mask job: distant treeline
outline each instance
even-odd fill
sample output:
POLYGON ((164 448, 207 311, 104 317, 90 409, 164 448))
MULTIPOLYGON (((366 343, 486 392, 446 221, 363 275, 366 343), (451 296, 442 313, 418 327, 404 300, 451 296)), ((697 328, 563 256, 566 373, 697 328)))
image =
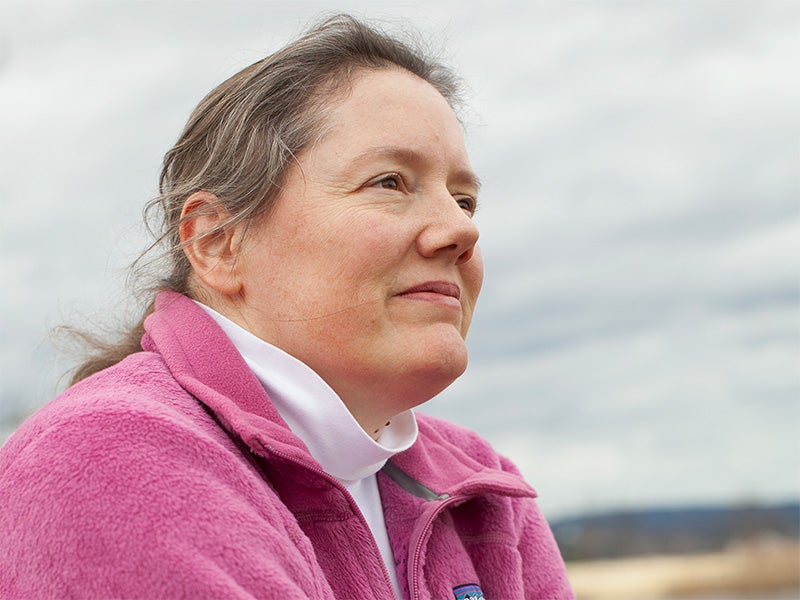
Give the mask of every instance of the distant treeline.
POLYGON ((554 522, 552 526, 565 560, 586 560, 650 554, 679 554, 717 551, 736 543, 762 538, 777 537, 800 540, 800 502, 773 506, 750 505, 633 511, 623 511, 572 518, 554 522))

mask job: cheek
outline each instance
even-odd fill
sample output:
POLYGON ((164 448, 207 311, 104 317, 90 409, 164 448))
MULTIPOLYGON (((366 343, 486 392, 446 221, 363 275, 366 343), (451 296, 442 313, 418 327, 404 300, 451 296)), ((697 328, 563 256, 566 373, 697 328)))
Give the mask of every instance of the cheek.
POLYGON ((463 266, 464 280, 466 285, 469 290, 473 305, 477 300, 479 294, 482 287, 484 275, 484 265, 481 251, 479 246, 475 246, 471 260, 463 266))
POLYGON ((330 242, 337 247, 330 255, 330 261, 337 263, 333 266, 351 281, 366 283, 370 277, 387 273, 399 265, 406 253, 409 243, 405 241, 408 236, 394 223, 389 222, 384 218, 363 218, 353 221, 336 236, 336 241, 330 242))
POLYGON ((461 334, 465 339, 471 323, 474 310, 482 286, 484 273, 482 257, 477 246, 472 258, 469 262, 462 266, 462 274, 464 289, 467 295, 466 309, 464 315, 461 326, 461 334))

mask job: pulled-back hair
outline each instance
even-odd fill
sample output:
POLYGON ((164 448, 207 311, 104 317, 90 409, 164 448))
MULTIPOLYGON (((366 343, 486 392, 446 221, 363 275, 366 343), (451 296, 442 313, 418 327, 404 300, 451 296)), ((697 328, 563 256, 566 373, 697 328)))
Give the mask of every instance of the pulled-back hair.
POLYGON ((161 249, 160 257, 166 259, 159 283, 149 288, 151 298, 142 318, 116 342, 106 342, 91 334, 77 332, 92 347, 92 354, 76 368, 71 379, 71 384, 118 362, 128 355, 141 350, 144 318, 152 312, 155 293, 164 290, 171 290, 192 296, 189 284, 191 266, 184 252, 179 231, 183 206, 190 195, 201 190, 213 194, 230 217, 220 228, 237 223, 249 224, 260 215, 266 215, 279 194, 287 170, 295 156, 320 136, 325 125, 325 107, 348 89, 357 70, 400 68, 415 74, 435 87, 453 107, 458 100, 458 81, 450 70, 429 58, 418 46, 389 35, 348 15, 337 15, 323 21, 280 50, 240 71, 212 90, 194 110, 177 142, 165 156, 160 178, 159 193, 145 208, 145 220, 156 241, 133 265, 141 267, 153 251, 161 249))

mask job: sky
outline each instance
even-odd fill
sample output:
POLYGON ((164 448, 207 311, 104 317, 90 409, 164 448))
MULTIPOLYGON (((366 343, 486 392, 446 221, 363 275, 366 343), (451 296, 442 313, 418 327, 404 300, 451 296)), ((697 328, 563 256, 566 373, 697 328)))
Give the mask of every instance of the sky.
POLYGON ((223 79, 286 43, 322 14, 347 10, 392 31, 415 30, 467 83, 465 126, 472 161, 483 183, 478 223, 487 276, 469 339, 470 368, 458 382, 420 409, 474 428, 517 462, 551 519, 587 511, 726 502, 775 502, 800 499, 800 109, 800 3, 789 0, 690 1, 352 2, 5 2, 0 5, 0 350, 0 440, 62 387, 66 359, 53 348, 51 329, 59 324, 105 327, 131 307, 125 269, 147 243, 140 210, 156 192, 159 164, 199 99, 223 79))

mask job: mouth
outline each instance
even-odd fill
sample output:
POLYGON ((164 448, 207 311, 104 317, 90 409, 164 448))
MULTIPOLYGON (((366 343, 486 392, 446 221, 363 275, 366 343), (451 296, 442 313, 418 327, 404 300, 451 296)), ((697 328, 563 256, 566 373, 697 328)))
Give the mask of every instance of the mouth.
POLYGON ((460 287, 457 284, 443 281, 433 281, 420 284, 407 289, 400 293, 399 295, 403 295, 417 293, 433 293, 452 297, 456 299, 460 299, 461 293, 460 287))
POLYGON ((460 304, 461 288, 456 284, 451 282, 441 281, 429 281, 409 288, 397 294, 398 296, 419 299, 428 299, 435 300, 437 297, 451 304, 460 304))

